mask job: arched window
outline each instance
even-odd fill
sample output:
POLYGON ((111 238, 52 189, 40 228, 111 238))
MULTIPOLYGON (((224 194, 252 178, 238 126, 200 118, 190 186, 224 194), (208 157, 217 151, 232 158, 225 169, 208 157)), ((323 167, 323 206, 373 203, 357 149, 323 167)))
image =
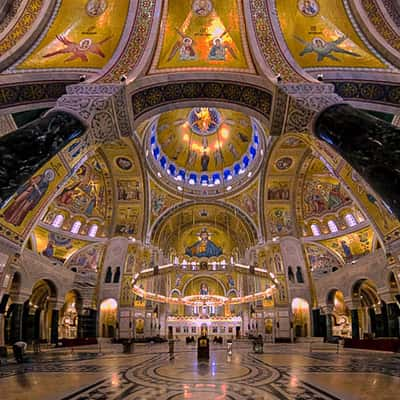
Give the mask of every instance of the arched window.
POLYGON ((120 267, 117 267, 114 275, 113 283, 119 283, 121 272, 120 267))
POLYGON ((335 233, 338 232, 338 228, 336 224, 333 220, 329 220, 328 223, 328 227, 331 233, 335 233))
POLYGON ((60 228, 63 224, 64 220, 64 216, 61 214, 57 214, 52 223, 52 226, 56 228, 60 228))
POLYGON ((70 232, 74 234, 78 234, 82 224, 80 221, 75 221, 72 226, 70 232))
POLYGON ((94 225, 91 225, 88 231, 88 236, 93 237, 95 237, 97 233, 98 229, 98 225, 96 224, 92 224, 94 225))
POLYGON ((311 226, 311 230, 314 236, 320 236, 321 233, 320 230, 319 226, 316 224, 312 224, 311 226))
POLYGON ((110 265, 107 269, 105 279, 105 283, 111 283, 112 279, 112 269, 110 265))
POLYGON ((348 227, 352 227, 358 224, 357 223, 357 222, 354 216, 350 213, 346 215, 345 216, 345 221, 348 227))

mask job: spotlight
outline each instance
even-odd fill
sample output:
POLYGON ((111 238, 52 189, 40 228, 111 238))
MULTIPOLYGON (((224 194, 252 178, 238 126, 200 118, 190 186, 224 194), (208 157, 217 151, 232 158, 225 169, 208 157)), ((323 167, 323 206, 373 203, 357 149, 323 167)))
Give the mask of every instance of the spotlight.
POLYGON ((121 83, 126 82, 127 78, 127 76, 126 75, 122 75, 120 78, 120 82, 123 82, 121 83))
POLYGON ((281 74, 277 74, 276 79, 276 80, 278 83, 282 82, 282 79, 281 74))
POLYGON ((321 73, 317 75, 317 80, 321 82, 324 80, 324 75, 321 73))
POLYGON ((81 82, 81 83, 85 82, 87 77, 85 76, 87 75, 81 75, 79 78, 79 82, 81 82))

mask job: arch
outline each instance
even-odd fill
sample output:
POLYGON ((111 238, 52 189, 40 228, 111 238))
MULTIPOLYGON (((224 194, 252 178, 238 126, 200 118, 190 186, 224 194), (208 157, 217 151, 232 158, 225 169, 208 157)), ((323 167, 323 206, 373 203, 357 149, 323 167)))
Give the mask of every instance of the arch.
POLYGON ((293 325, 294 333, 295 337, 306 337, 310 335, 310 307, 308 301, 304 299, 299 297, 294 297, 291 303, 291 307, 293 318, 293 325))
POLYGON ((57 228, 61 228, 63 224, 65 219, 64 215, 60 213, 61 214, 57 214, 53 220, 52 225, 53 227, 57 228))
POLYGON ((226 296, 226 290, 225 286, 222 281, 214 276, 207 275, 203 274, 197 274, 191 278, 185 283, 183 288, 182 289, 182 295, 186 295, 186 290, 189 285, 195 280, 208 279, 216 281, 222 290, 223 291, 223 295, 226 296))
POLYGON ((96 237, 98 230, 99 226, 97 224, 93 224, 89 227, 88 232, 88 236, 91 237, 96 237))
POLYGON ((74 234, 79 234, 79 232, 82 226, 82 222, 79 220, 75 220, 77 221, 74 221, 70 229, 70 232, 74 234))
POLYGON ((351 289, 351 293, 352 299, 360 304, 361 306, 370 307, 380 304, 380 300, 376 286, 374 282, 368 278, 359 278, 352 284, 351 289))
MULTIPOLYGON (((243 254, 244 246, 250 247, 256 244, 259 240, 257 227, 251 219, 242 211, 238 208, 230 204, 219 202, 221 201, 209 201, 203 200, 201 201, 186 201, 172 207, 157 219, 152 226, 149 232, 149 237, 151 244, 156 245, 158 244, 168 221, 175 219, 179 219, 183 213, 199 207, 212 207, 216 212, 220 212, 227 216, 238 224, 243 230, 241 233, 239 229, 232 230, 233 226, 230 226, 231 230, 230 230, 233 235, 240 235, 243 241, 238 241, 237 247, 241 247, 243 254)), ((211 220, 204 222, 211 226, 215 224, 222 229, 230 228, 224 225, 224 221, 211 220)), ((199 224, 204 223, 199 220, 199 224)), ((189 224, 185 227, 192 226, 192 225, 189 224)), ((168 246, 167 250, 173 246, 168 246)), ((189 223, 193 223, 191 219, 189 223)))
POLYGON ((172 289, 170 293, 170 297, 172 297, 176 296, 181 297, 182 295, 180 290, 176 288, 172 289))
POLYGON ((108 298, 102 300, 99 305, 99 332, 101 337, 112 338, 116 337, 116 332, 118 324, 117 318, 118 312, 118 302, 113 298, 108 298))
POLYGON ((24 309, 22 319, 22 338, 28 343, 39 343, 40 341, 51 342, 56 342, 58 339, 58 323, 56 327, 53 321, 54 317, 58 316, 57 312, 53 311, 54 303, 57 299, 57 288, 52 280, 45 278, 37 281, 33 286, 31 295, 28 300, 24 303, 24 309))
POLYGON ((81 295, 78 290, 73 289, 66 293, 64 300, 64 303, 60 311, 59 320, 59 324, 60 338, 65 339, 75 339, 78 337, 79 317, 82 310, 83 302, 81 295))
POLYGON ((193 79, 186 73, 177 73, 167 76, 156 76, 141 78, 135 82, 127 89, 132 101, 133 111, 135 116, 134 129, 143 122, 165 111, 175 108, 204 106, 205 100, 210 107, 223 107, 242 112, 257 118, 264 125, 269 126, 269 122, 273 99, 272 90, 272 83, 267 80, 253 76, 249 76, 245 83, 237 83, 237 76, 233 73, 224 72, 223 79, 216 79, 207 73, 197 73, 197 79, 193 79), (265 84, 270 85, 267 89, 265 84))

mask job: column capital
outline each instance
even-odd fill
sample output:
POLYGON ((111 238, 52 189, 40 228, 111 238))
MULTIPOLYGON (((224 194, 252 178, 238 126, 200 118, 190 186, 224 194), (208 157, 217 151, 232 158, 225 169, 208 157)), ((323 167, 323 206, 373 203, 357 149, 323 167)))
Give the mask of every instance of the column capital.
POLYGON ((55 110, 66 111, 74 115, 78 118, 86 125, 88 129, 87 133, 90 144, 100 144, 114 141, 118 138, 131 135, 132 130, 127 103, 126 85, 121 83, 119 84, 80 84, 68 86, 65 93, 57 102, 55 110))
MULTIPOLYGON (((311 132, 316 115, 333 104, 343 103, 343 99, 335 93, 335 88, 333 84, 308 82, 306 83, 288 83, 278 84, 277 102, 284 104, 283 99, 286 95, 286 122, 281 133, 292 132, 311 132)), ((274 134, 280 134, 276 132, 274 134)))

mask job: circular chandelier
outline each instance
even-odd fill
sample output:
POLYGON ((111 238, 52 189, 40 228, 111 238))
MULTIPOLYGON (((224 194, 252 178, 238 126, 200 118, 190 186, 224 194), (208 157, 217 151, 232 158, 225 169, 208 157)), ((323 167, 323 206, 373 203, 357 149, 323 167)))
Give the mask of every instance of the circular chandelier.
POLYGON ((136 284, 137 277, 132 280, 132 289, 133 293, 147 300, 155 301, 159 303, 178 304, 194 306, 201 306, 205 305, 212 306, 218 306, 228 304, 236 304, 249 303, 264 299, 266 297, 271 296, 277 291, 276 285, 274 284, 264 291, 245 296, 228 298, 223 296, 215 295, 196 295, 181 297, 171 297, 147 291, 136 284))
POLYGON ((215 295, 193 295, 189 296, 186 296, 182 298, 182 302, 187 305, 194 306, 204 306, 202 305, 211 306, 217 306, 224 305, 227 301, 228 303, 228 298, 223 296, 215 295))

